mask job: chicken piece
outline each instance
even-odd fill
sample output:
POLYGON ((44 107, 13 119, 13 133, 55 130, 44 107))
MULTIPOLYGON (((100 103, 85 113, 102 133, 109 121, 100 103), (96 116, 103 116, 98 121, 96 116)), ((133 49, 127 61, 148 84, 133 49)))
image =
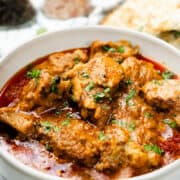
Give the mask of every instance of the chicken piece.
POLYGON ((34 129, 33 125, 35 121, 33 116, 24 112, 16 110, 17 109, 13 108, 3 107, 5 108, 0 108, 0 121, 7 124, 15 129, 19 132, 25 135, 30 134, 28 135, 33 134, 34 129))
POLYGON ((33 19, 33 18, 36 14, 36 12, 34 8, 29 0, 24 0, 22 4, 22 1, 20 0, 1 0, 0 3, 0 26, 9 26, 12 28, 13 28, 18 25, 20 25, 29 21, 33 19))
POLYGON ((156 113, 153 111, 152 107, 146 104, 141 98, 137 96, 137 92, 134 90, 130 90, 128 94, 124 93, 123 95, 119 95, 113 105, 113 113, 112 111, 113 116, 111 122, 112 124, 116 124, 123 128, 128 130, 130 134, 130 138, 134 141, 140 144, 149 143, 156 143, 157 139, 157 131, 156 131, 158 120, 154 117, 156 117, 156 113))
POLYGON ((146 99, 149 104, 157 106, 164 109, 170 108, 174 108, 179 111, 180 111, 180 80, 163 80, 159 81, 152 81, 147 83, 143 86, 142 90, 146 99))
POLYGON ((57 75, 57 74, 62 76, 65 72, 70 70, 71 69, 76 65, 79 63, 84 63, 88 61, 88 59, 87 50, 84 50, 78 49, 76 50, 68 53, 66 52, 54 53, 48 56, 47 60, 37 66, 37 68, 41 69, 45 69, 52 75, 57 75))
POLYGON ((101 134, 100 138, 101 142, 100 149, 101 153, 100 154, 100 158, 98 162, 95 166, 95 168, 99 171, 111 170, 115 170, 121 167, 121 168, 125 167, 142 168, 147 168, 148 165, 154 167, 159 165, 160 161, 160 155, 156 154, 152 151, 148 152, 145 151, 143 146, 136 142, 131 140, 130 137, 130 132, 126 129, 122 127, 120 127, 116 124, 112 124, 114 125, 110 125, 105 128, 104 132, 100 132, 101 134))
POLYGON ((75 66, 79 63, 81 64, 87 61, 88 60, 87 51, 85 50, 78 49, 70 53, 66 53, 62 52, 53 54, 47 57, 47 59, 41 63, 37 65, 31 70, 27 72, 27 74, 31 79, 28 83, 23 89, 21 96, 19 105, 18 105, 20 109, 29 111, 30 110, 37 106, 48 107, 50 107, 55 106, 57 101, 61 99, 64 94, 68 94, 71 86, 71 82, 66 78, 65 79, 63 75, 68 71, 69 71, 75 66))
POLYGON ((120 41, 114 42, 110 42, 104 43, 100 41, 94 41, 91 45, 90 53, 90 57, 92 58, 96 56, 105 56, 112 57, 116 62, 120 63, 126 58, 130 56, 132 56, 138 54, 139 48, 137 46, 133 47, 129 42, 122 40, 120 41))
POLYGON ((64 20, 76 17, 88 16, 92 9, 89 1, 87 0, 72 0, 74 1, 68 0, 45 0, 43 8, 44 14, 51 18, 56 18, 62 20, 64 20))
POLYGON ((79 78, 76 77, 72 79, 72 90, 73 96, 72 94, 73 99, 78 105, 80 109, 81 115, 84 119, 90 119, 90 121, 96 124, 99 128, 103 128, 105 126, 111 112, 111 109, 110 102, 109 98, 111 98, 110 93, 104 93, 104 89, 96 86, 90 79, 85 81, 84 81, 79 78), (87 87, 94 87, 90 90, 87 89, 90 89, 87 87))
POLYGON ((76 119, 72 118, 67 118, 59 117, 61 118, 54 117, 50 116, 52 117, 43 117, 41 121, 40 122, 40 127, 38 130, 39 137, 43 137, 44 138, 40 141, 44 144, 48 144, 49 147, 53 149, 54 153, 58 156, 62 156, 72 160, 76 161, 85 165, 89 167, 91 167, 95 164, 98 159, 99 153, 99 148, 98 129, 91 125, 81 120, 76 119))
MULTIPOLYGON (((37 69, 33 72, 38 71, 39 72, 39 76, 31 79, 25 87, 24 87, 20 97, 21 99, 18 105, 19 109, 28 111, 34 108, 34 107, 41 106, 45 108, 48 107, 52 107, 56 105, 56 101, 62 98, 64 92, 68 92, 65 90, 68 90, 70 85, 70 81, 61 81, 60 77, 58 75, 54 76, 50 75, 46 70, 41 70, 37 69)), ((31 71, 32 73, 33 71, 33 70, 31 71)))
POLYGON ((129 57, 122 63, 122 67, 125 73, 125 81, 131 80, 133 86, 136 87, 142 86, 147 82, 153 80, 157 80, 162 79, 160 75, 158 73, 154 68, 154 65, 151 63, 140 60, 134 57, 129 57))
POLYGON ((148 164, 152 166, 153 167, 158 167, 160 165, 161 161, 161 156, 158 154, 152 151, 149 151, 147 155, 148 155, 148 164))
POLYGON ((117 87, 117 86, 123 77, 123 73, 122 68, 118 63, 111 58, 109 57, 105 57, 101 56, 103 57, 96 57, 92 59, 88 62, 88 70, 90 73, 90 77, 91 77, 93 82, 98 85, 101 85, 105 87, 111 87, 109 88, 117 87))
POLYGON ((128 159, 128 164, 132 167, 138 168, 142 168, 143 166, 147 166, 148 162, 148 156, 147 154, 142 147, 138 144, 134 142, 130 142, 126 145, 125 150, 125 152, 128 159))
POLYGON ((101 137, 100 135, 101 144, 100 148, 101 152, 100 160, 98 162, 95 167, 96 167, 97 170, 101 171, 109 169, 113 169, 113 170, 118 168, 126 163, 127 158, 125 154, 125 148, 124 150, 125 145, 128 141, 129 135, 128 136, 128 131, 119 127, 116 125, 111 125, 113 126, 108 126, 106 127, 104 132, 100 132, 101 137))
POLYGON ((26 137, 34 137, 40 139, 42 144, 48 145, 52 148, 56 155, 61 155, 65 156, 66 155, 68 159, 74 160, 86 165, 87 166, 91 166, 97 162, 99 154, 99 148, 98 129, 91 125, 81 120, 76 119, 68 117, 67 118, 62 116, 61 117, 53 116, 47 116, 40 118, 39 116, 38 118, 30 114, 27 114, 21 111, 18 111, 14 108, 0 108, 0 121, 9 125, 21 133, 26 137))
POLYGON ((77 103, 81 110, 81 114, 84 119, 91 118, 89 119, 99 127, 103 128, 108 120, 111 110, 110 104, 112 99, 112 95, 119 85, 119 83, 123 77, 123 74, 121 66, 111 58, 105 57, 96 57, 92 59, 85 65, 79 65, 75 67, 66 75, 71 80, 72 84, 72 92, 73 100, 77 103))

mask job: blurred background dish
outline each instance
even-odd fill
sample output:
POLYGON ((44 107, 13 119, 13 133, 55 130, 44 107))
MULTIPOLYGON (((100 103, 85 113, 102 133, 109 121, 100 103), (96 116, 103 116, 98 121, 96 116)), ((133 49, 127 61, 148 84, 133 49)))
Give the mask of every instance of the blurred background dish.
POLYGON ((9 0, 0 0, 0 6, 2 14, 1 18, 2 17, 8 17, 9 24, 5 23, 0 23, 0 58, 8 53, 12 49, 16 47, 24 42, 41 34, 48 32, 75 27, 91 25, 95 25, 99 24, 99 23, 106 13, 110 11, 123 1, 121 0, 70 0, 66 1, 62 0, 16 0, 20 3, 15 3, 15 1, 9 0), (30 14, 30 9, 24 7, 31 7, 31 11, 34 12, 33 17, 28 19, 24 17, 22 22, 22 14, 30 14), (1 4, 6 4, 6 9, 2 8, 1 4), (14 9, 18 9, 17 13, 14 9), (13 7, 13 12, 11 7, 13 7), (16 21, 13 20, 16 18, 16 21), (17 15, 21 14, 21 16, 17 15), (11 26, 8 25, 11 24, 11 26))
POLYGON ((97 25, 114 26, 121 28, 127 28, 152 34, 162 39, 180 49, 180 0, 128 0, 62 0, 0 0, 0 57, 6 55, 11 49, 15 48, 20 44, 43 33, 64 29, 68 29, 73 27, 97 25))
POLYGON ((88 16, 91 10, 91 6, 89 1, 87 0, 52 0, 45 0, 43 7, 43 10, 46 16, 53 18, 57 18, 62 20, 71 18, 81 16, 88 16))
POLYGON ((0 26, 4 25, 9 26, 17 25, 22 24, 32 19, 35 15, 35 10, 32 6, 30 2, 27 0, 23 0, 23 2, 22 4, 22 0, 0 0, 0 26))
POLYGON ((149 33, 161 38, 170 43, 180 48, 180 0, 170 0, 172 1, 166 0, 126 0, 123 5, 119 6, 113 11, 104 17, 103 21, 100 23, 103 25, 109 25, 119 27, 124 27, 132 29, 149 33))

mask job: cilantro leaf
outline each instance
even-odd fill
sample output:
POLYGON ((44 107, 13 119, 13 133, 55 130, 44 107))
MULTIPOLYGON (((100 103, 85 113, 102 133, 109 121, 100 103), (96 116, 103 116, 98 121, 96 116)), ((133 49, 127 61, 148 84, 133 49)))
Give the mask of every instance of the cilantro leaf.
POLYGON ((95 101, 95 102, 99 102, 101 100, 105 97, 105 94, 103 92, 99 92, 95 94, 94 93, 93 97, 95 101))
POLYGON ((99 138, 102 142, 103 141, 107 138, 106 137, 103 131, 100 131, 99 134, 99 138))
POLYGON ((168 79, 172 79, 174 75, 171 71, 164 71, 162 74, 163 79, 166 79, 164 80, 168 79))
POLYGON ((148 145, 146 144, 145 143, 144 148, 146 151, 151 151, 155 152, 155 153, 160 155, 164 152, 159 146, 152 144, 148 145))
POLYGON ((135 91, 134 89, 131 89, 129 93, 126 98, 126 104, 129 104, 129 101, 134 97, 136 92, 135 91))
POLYGON ((122 46, 121 46, 117 48, 117 52, 122 53, 126 52, 125 51, 124 47, 122 46))
POLYGON ((38 69, 35 69, 28 71, 27 74, 28 77, 38 79, 40 77, 41 71, 38 69))
POLYGON ((83 74, 82 72, 82 77, 85 78, 89 78, 89 76, 85 71, 83 74))
POLYGON ((87 92, 91 91, 94 87, 94 82, 90 82, 86 87, 85 89, 87 92))
POLYGON ((75 58, 74 59, 75 64, 78 64, 80 61, 81 60, 77 57, 75 58))
POLYGON ((62 126, 66 126, 70 124, 71 120, 69 118, 65 120, 61 123, 62 126))
POLYGON ((163 122, 168 125, 172 128, 177 128, 177 123, 174 121, 169 120, 171 119, 164 119, 163 122))

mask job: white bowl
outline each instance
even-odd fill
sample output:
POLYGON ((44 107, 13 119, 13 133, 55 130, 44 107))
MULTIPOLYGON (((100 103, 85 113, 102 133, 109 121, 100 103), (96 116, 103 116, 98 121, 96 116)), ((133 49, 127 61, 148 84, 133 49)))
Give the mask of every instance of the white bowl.
MULTIPOLYGON (((180 74, 180 53, 178 50, 164 42, 152 36, 142 33, 132 31, 125 29, 118 29, 106 27, 99 27, 87 27, 65 30, 46 34, 38 37, 22 45, 18 48, 13 51, 7 56, 3 60, 0 65, 0 87, 16 72, 23 67, 37 58, 38 58, 53 52, 58 51, 74 48, 82 47, 86 47, 93 41, 98 39, 104 41, 110 40, 115 41, 121 39, 129 40, 134 44, 138 44, 140 47, 140 51, 142 55, 149 58, 157 61, 166 65, 169 69, 178 74, 180 74)), ((51 176, 31 168, 23 164, 17 160, 11 155, 5 151, 0 148, 0 174, 4 175, 8 180, 59 180, 65 178, 60 178, 55 176, 51 176)), ((156 180, 170 180, 168 179, 178 180, 180 176, 180 159, 170 164, 151 173, 131 178, 131 180, 147 180, 151 179, 156 180)))

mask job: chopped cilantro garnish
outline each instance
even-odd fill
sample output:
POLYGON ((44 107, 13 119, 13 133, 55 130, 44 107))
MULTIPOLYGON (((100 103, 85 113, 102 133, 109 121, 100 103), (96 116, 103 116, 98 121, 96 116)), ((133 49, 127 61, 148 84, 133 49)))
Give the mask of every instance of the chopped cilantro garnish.
POLYGON ((57 94, 58 94, 58 89, 57 85, 53 84, 52 84, 50 88, 50 92, 57 94))
POLYGON ((124 47, 122 46, 120 46, 116 48, 110 47, 109 45, 105 45, 101 47, 103 48, 102 49, 107 52, 115 52, 124 53, 125 51, 124 47))
POLYGON ((176 128, 177 127, 177 123, 174 121, 169 120, 171 119, 164 119, 163 122, 168 125, 172 128, 176 128))
POLYGON ((122 53, 126 52, 125 51, 124 47, 122 46, 121 46, 117 48, 117 52, 122 53))
POLYGON ((126 98, 126 104, 129 104, 129 101, 134 97, 136 92, 135 91, 134 89, 131 89, 129 93, 126 98))
POLYGON ((115 52, 118 51, 114 48, 109 46, 110 45, 105 45, 101 47, 103 48, 102 49, 107 52, 115 52))
POLYGON ((94 93, 93 97, 95 101, 95 102, 99 102, 101 100, 105 97, 105 94, 103 92, 99 92, 95 94, 94 93))
POLYGON ((146 117, 144 118, 150 119, 152 116, 153 115, 149 112, 145 112, 144 116, 146 117))
POLYGON ((161 86, 162 85, 162 81, 157 80, 153 80, 152 83, 156 85, 161 86))
POLYGON ((27 74, 28 77, 38 79, 40 77, 41 71, 38 69, 35 69, 28 71, 27 74))
POLYGON ((145 143, 144 148, 146 151, 152 151, 156 153, 161 155, 164 151, 158 146, 153 144, 148 145, 146 144, 145 143))
POLYGON ((132 83, 131 79, 128 79, 126 82, 127 85, 131 85, 132 83))
POLYGON ((112 52, 116 52, 116 49, 115 48, 111 48, 107 51, 112 52))
POLYGON ((128 124, 127 126, 127 122, 120 120, 113 119, 111 122, 111 124, 115 124, 121 127, 127 128, 128 124))
POLYGON ((131 122, 129 125, 126 121, 118 120, 113 120, 112 119, 111 124, 115 124, 121 127, 126 128, 131 132, 134 130, 136 126, 134 122, 131 122))
POLYGON ((54 84, 59 84, 60 82, 60 78, 57 74, 52 81, 51 83, 54 84))
POLYGON ((111 124, 118 124, 118 120, 117 120, 113 118, 111 121, 111 124))
POLYGON ((76 64, 78 64, 80 60, 77 56, 76 58, 74 58, 75 65, 76 64))
POLYGON ((52 147, 48 144, 50 143, 46 143, 45 145, 45 149, 48 151, 51 151, 52 149, 52 147))
POLYGON ((41 124, 43 127, 47 127, 51 126, 51 125, 49 121, 45 121, 41 122, 41 124))
POLYGON ((111 122, 111 124, 115 124, 121 127, 128 129, 129 132, 132 132, 135 128, 136 126, 134 122, 132 122, 129 124, 125 121, 113 119, 111 122))
POLYGON ((55 133, 59 132, 59 127, 55 126, 54 127, 53 129, 55 133))
POLYGON ((103 131, 100 131, 99 134, 99 138, 102 142, 103 141, 107 138, 106 137, 103 131))
POLYGON ((65 119, 61 124, 62 126, 66 126, 70 124, 71 120, 68 118, 69 119, 65 119))
POLYGON ((172 79, 174 75, 171 71, 164 71, 162 74, 163 79, 172 79))
POLYGON ((69 111, 66 115, 67 118, 72 118, 73 116, 74 115, 70 112, 69 111))
POLYGON ((104 93, 110 93, 111 89, 108 87, 104 89, 104 93))
POLYGON ((88 92, 90 91, 94 88, 94 84, 95 83, 91 82, 86 86, 85 90, 88 92))
POLYGON ((26 75, 31 78, 34 79, 35 87, 37 87, 38 82, 41 72, 39 69, 35 69, 28 71, 26 75))
POLYGON ((131 132, 135 129, 136 126, 134 122, 130 123, 130 125, 128 127, 128 131, 131 132))
POLYGON ((83 74, 82 72, 82 77, 85 78, 89 78, 89 76, 85 71, 83 74))
POLYGON ((109 50, 111 47, 107 45, 103 45, 105 46, 102 46, 102 49, 105 51, 109 51, 109 50))
POLYGON ((69 105, 68 101, 66 99, 63 103, 63 107, 68 107, 69 105))
POLYGON ((60 81, 60 77, 59 76, 55 76, 53 80, 52 78, 50 89, 50 92, 52 92, 56 94, 58 94, 58 90, 57 83, 58 85, 60 81))
POLYGON ((74 95, 71 95, 71 100, 74 102, 76 102, 76 99, 74 95))
POLYGON ((67 77, 63 77, 62 80, 64 81, 68 81, 68 78, 67 77))
POLYGON ((62 111, 58 109, 56 109, 55 114, 57 115, 61 115, 62 111))
POLYGON ((42 126, 44 131, 46 132, 44 133, 49 133, 52 129, 54 132, 58 132, 59 130, 59 128, 58 127, 53 125, 49 122, 47 121, 43 121, 42 123, 41 121, 41 126, 42 126))

